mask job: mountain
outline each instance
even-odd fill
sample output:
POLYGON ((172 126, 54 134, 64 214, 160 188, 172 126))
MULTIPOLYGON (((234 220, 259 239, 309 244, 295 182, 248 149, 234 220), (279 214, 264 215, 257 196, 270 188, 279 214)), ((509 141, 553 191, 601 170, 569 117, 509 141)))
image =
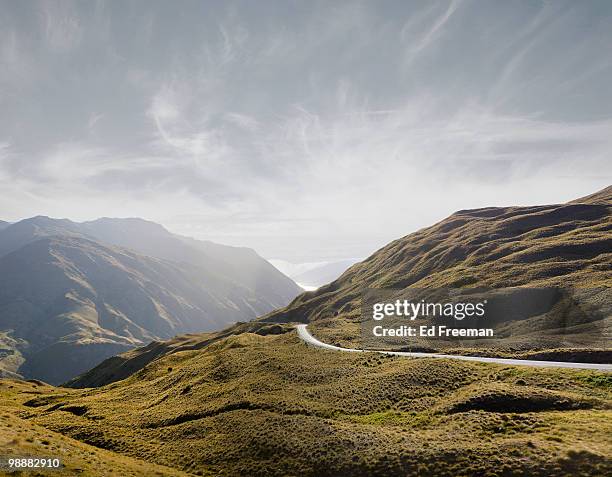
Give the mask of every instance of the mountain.
POLYGON ((22 220, 0 230, 0 257, 16 250, 27 244, 44 237, 55 236, 69 236, 86 237, 82 230, 80 230, 79 225, 66 219, 54 219, 44 216, 38 216, 22 220))
POLYGON ((358 261, 358 259, 347 259, 328 261, 315 262, 295 263, 279 259, 271 259, 268 261, 284 274, 288 276, 306 290, 311 290, 319 287, 332 281, 339 276, 352 265, 358 261))
MULTIPOLYGON (((525 301, 517 293, 531 293, 520 289, 527 286, 534 289, 556 286, 584 288, 589 300, 600 299, 599 308, 604 313, 596 316, 597 320, 579 324, 571 336, 563 336, 566 350, 547 349, 545 337, 554 345, 559 341, 553 333, 555 322, 548 323, 540 318, 515 320, 516 332, 525 342, 515 341, 494 355, 512 352, 510 356, 548 359, 561 356, 565 359, 598 360, 609 356, 609 351, 600 352, 596 345, 608 348, 612 310, 612 209, 609 194, 611 187, 600 192, 566 204, 544 206, 492 208, 459 211, 439 223, 392 242, 362 262, 354 265, 336 280, 314 291, 302 293, 287 306, 260 317, 260 324, 275 323, 308 322, 322 340, 348 347, 360 347, 361 293, 365 287, 486 287, 513 291, 510 297, 513 303, 525 301), (538 338, 538 351, 531 346, 525 336, 538 338)), ((124 378, 165 353, 165 344, 157 344, 154 351, 144 348, 108 360, 95 369, 71 381, 70 385, 76 387, 100 386, 124 378)), ((243 333, 245 329, 233 327, 224 331, 221 336, 243 333)))
MULTIPOLYGON (((452 288, 484 288, 505 290, 515 303, 523 303, 527 288, 557 287, 574 290, 574 298, 598 304, 597 322, 573 323, 543 320, 541 316, 525 316, 508 325, 508 331, 516 338, 505 343, 511 348, 529 348, 530 342, 538 341, 541 348, 551 348, 555 342, 563 342, 565 347, 609 344, 612 307, 610 293, 612 286, 612 188, 608 187, 598 193, 564 204, 524 207, 497 207, 458 211, 443 221, 394 241, 376 252, 364 261, 353 266, 337 279, 315 291, 303 293, 286 307, 270 313, 262 320, 276 322, 311 322, 321 338, 351 347, 359 346, 361 314, 361 294, 364 288, 423 289, 452 288)), ((558 303, 553 301, 550 305, 551 311, 558 303)))
POLYGON ((0 220, 0 230, 1 230, 9 226, 11 224, 8 222, 0 220))
POLYGON ((583 204, 606 205, 610 205, 612 202, 612 186, 608 186, 600 191, 584 197, 579 198, 568 203, 572 204, 583 204))
POLYGON ((303 286, 312 287, 319 287, 325 284, 329 283, 337 278, 352 265, 358 260, 342 260, 321 264, 303 272, 290 276, 295 282, 303 286))
POLYGON ((82 224, 45 217, 33 217, 13 224, 0 231, 0 369, 8 376, 20 375, 53 383, 63 382, 88 369, 110 356, 155 340, 166 339, 181 333, 220 329, 234 322, 248 320, 288 303, 300 290, 296 285, 250 249, 224 246, 175 236, 159 225, 139 219, 103 219, 82 224))
POLYGON ((181 335, 115 356, 66 384, 71 387, 52 387, 36 381, 0 380, 0 411, 10 425, 0 425, 0 437, 12 455, 29 455, 40 449, 29 443, 47 442, 49 446, 83 450, 65 455, 66 469, 91 469, 91 462, 121 462, 128 468, 150 464, 159 473, 185 472, 191 475, 314 476, 530 475, 539 476, 609 475, 612 469, 609 441, 612 398, 609 373, 589 370, 535 368, 443 359, 405 358, 374 353, 339 353, 306 346, 297 336, 291 322, 308 322, 319 337, 343 343, 359 332, 359 290, 365 286, 426 284, 459 286, 479 284, 496 287, 570 285, 589 289, 610 288, 610 205, 599 196, 576 203, 547 206, 492 208, 458 212, 440 223, 393 242, 319 290, 302 294, 287 306, 255 320, 215 332, 181 335))
POLYGON ((63 384, 64 387, 82 388, 100 387, 126 378, 139 371, 153 361, 179 352, 196 351, 229 337, 246 333, 251 333, 263 336, 283 334, 291 330, 291 327, 254 321, 237 324, 217 332, 180 335, 165 341, 153 341, 144 347, 134 349, 107 359, 95 367, 63 384))

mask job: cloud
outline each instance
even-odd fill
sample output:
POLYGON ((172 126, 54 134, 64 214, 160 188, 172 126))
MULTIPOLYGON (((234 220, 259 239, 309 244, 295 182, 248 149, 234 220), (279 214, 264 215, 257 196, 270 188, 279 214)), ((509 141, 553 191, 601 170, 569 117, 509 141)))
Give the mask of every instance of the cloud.
POLYGON ((460 0, 450 0, 448 7, 443 14, 436 18, 432 25, 412 48, 410 53, 416 54, 428 47, 431 42, 435 40, 436 36, 440 34, 443 30, 444 26, 449 20, 461 3, 460 0))
POLYGON ((88 121, 87 125, 89 130, 92 131, 97 123, 103 118, 104 118, 104 114, 102 113, 92 113, 88 121))
POLYGON ((612 39, 606 20, 609 13, 593 5, 570 2, 512 4, 445 0, 430 2, 385 2, 384 8, 369 2, 295 2, 284 6, 262 3, 181 4, 170 7, 162 3, 119 5, 113 2, 96 4, 12 2, 0 21, 1 105, 0 129, 6 141, 0 149, 0 193, 9 199, 0 203, 0 218, 12 220, 41 213, 83 219, 112 215, 140 216, 161 222, 176 231, 238 245, 249 245, 270 256, 306 262, 365 255, 388 241, 441 218, 458 208, 567 200, 611 183, 608 162, 612 148, 612 87, 607 47, 612 39))
POLYGON ((258 121, 254 118, 248 115, 239 113, 225 113, 224 119, 228 122, 234 124, 240 128, 249 132, 254 132, 258 129, 260 125, 258 121))
POLYGON ((222 47, 220 51, 221 63, 226 64, 231 62, 237 60, 249 38, 247 30, 240 26, 236 25, 230 29, 223 25, 219 25, 219 31, 222 37, 222 47))
POLYGON ((83 33, 83 28, 78 15, 72 4, 68 2, 47 0, 41 4, 41 19, 43 32, 50 48, 58 52, 64 52, 72 49, 78 46, 81 40, 83 33))

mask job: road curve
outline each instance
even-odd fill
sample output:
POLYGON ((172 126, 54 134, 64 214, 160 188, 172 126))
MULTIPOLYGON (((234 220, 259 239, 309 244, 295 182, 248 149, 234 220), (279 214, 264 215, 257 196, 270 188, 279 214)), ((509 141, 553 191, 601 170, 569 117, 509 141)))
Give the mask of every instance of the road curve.
POLYGON ((344 348, 324 343, 312 336, 308 330, 306 324, 297 324, 297 332, 299 337, 308 344, 316 347, 334 351, 349 352, 373 352, 377 353, 401 356, 421 358, 443 358, 467 361, 511 365, 542 367, 552 367, 595 370, 608 372, 612 372, 612 364, 585 363, 563 362, 552 361, 532 360, 480 357, 417 352, 366 350, 350 348, 344 348))

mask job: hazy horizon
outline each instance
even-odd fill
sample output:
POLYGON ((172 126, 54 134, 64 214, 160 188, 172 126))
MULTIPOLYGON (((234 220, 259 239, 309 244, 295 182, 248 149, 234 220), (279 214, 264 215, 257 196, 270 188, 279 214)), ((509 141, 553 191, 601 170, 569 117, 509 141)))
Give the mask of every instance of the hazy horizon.
POLYGON ((301 264, 367 256, 390 241, 431 224, 460 209, 490 206, 562 203, 594 192, 612 183, 609 158, 612 152, 612 3, 603 1, 577 2, 428 1, 418 2, 160 2, 15 2, 0 0, 0 107, 0 219, 10 221, 38 215, 82 221, 105 217, 139 217, 162 224, 171 232, 225 244, 253 247, 263 257, 301 264))

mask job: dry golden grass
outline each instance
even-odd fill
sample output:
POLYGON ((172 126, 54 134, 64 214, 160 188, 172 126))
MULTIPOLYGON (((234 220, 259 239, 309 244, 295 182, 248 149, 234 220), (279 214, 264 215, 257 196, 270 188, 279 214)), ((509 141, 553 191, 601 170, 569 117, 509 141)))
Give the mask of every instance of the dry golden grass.
MULTIPOLYGON (((76 387, 105 386, 80 390, 39 386, 33 391, 28 385, 5 380, 0 387, 0 405, 9 422, 24 422, 23 429, 37 429, 55 448, 72 442, 66 460, 81 468, 91 454, 99 465, 86 468, 90 475, 104 475, 104 463, 145 461, 197 475, 303 476, 580 476, 612 475, 612 375, 594 371, 517 367, 437 359, 413 359, 366 353, 340 353, 307 347, 288 326, 264 322, 311 322, 316 335, 329 342, 351 346, 359 336, 360 294, 362 287, 486 287, 545 286, 609 287, 612 283, 612 222, 607 191, 587 199, 588 204, 460 211, 441 223, 391 243, 326 287, 300 296, 290 306, 265 317, 258 323, 243 323, 218 333, 180 337, 112 358, 69 384, 76 387)), ((137 475, 150 475, 148 468, 132 468, 137 475)), ((556 355, 557 350, 538 350, 556 355)))
POLYGON ((20 415, 29 422, 104 450, 197 474, 230 475, 567 475, 604 475, 612 470, 612 451, 608 442, 612 431, 612 382, 606 373, 557 369, 516 368, 472 363, 330 352, 307 347, 292 333, 262 336, 251 333, 231 336, 198 348, 196 337, 188 337, 189 349, 168 354, 147 364, 143 369, 127 379, 97 389, 71 390, 47 387, 41 395, 18 393, 20 415))
MULTIPOLYGON (((365 288, 405 290, 411 288, 421 289, 458 288, 512 289, 516 287, 535 288, 559 287, 580 295, 583 302, 596 308, 596 313, 590 313, 586 324, 576 321, 580 326, 569 326, 557 302, 548 314, 504 324, 510 338, 494 340, 499 356, 516 356, 530 351, 558 353, 557 359, 564 359, 565 351, 556 348, 571 348, 568 359, 594 348, 609 348, 609 331, 612 324, 612 208, 610 187, 577 203, 544 206, 492 208, 459 211, 439 223, 392 242, 362 262, 354 265, 335 281, 314 291, 302 294, 289 305, 262 317, 263 321, 312 323, 311 328, 321 340, 347 347, 362 347, 360 330, 362 293, 365 288)), ((609 354, 592 354, 586 357, 596 361, 609 359, 609 354)), ((454 345, 438 341, 436 347, 447 350, 454 345)))
POLYGON ((0 454, 4 457, 33 457, 56 458, 61 460, 62 466, 61 470, 49 470, 17 471, 4 474, 12 476, 28 475, 32 476, 43 475, 73 476, 77 475, 114 476, 181 476, 187 474, 178 470, 150 463, 95 447, 63 435, 36 424, 30 420, 19 417, 23 410, 23 399, 38 396, 45 396, 58 391, 54 388, 43 384, 12 380, 2 380, 0 385, 0 454))

